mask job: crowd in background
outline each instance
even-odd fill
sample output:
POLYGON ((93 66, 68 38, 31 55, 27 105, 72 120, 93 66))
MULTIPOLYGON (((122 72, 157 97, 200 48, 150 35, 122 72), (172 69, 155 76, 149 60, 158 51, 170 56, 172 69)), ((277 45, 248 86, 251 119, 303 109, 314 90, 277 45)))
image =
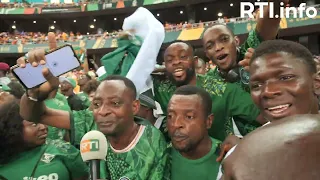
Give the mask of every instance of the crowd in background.
MULTIPOLYGON (((46 33, 38 32, 20 32, 16 30, 12 33, 6 32, 0 32, 0 44, 10 44, 14 45, 25 44, 42 44, 47 41, 47 37, 46 33)), ((118 34, 122 32, 122 29, 110 32, 104 31, 106 32, 100 32, 96 34, 86 35, 79 32, 76 33, 72 32, 68 32, 56 31, 57 37, 57 41, 62 42, 74 42, 86 39, 91 40, 97 39, 101 37, 105 39, 113 38, 117 38, 118 34)), ((178 31, 182 30, 209 27, 217 23, 223 23, 234 22, 238 19, 234 18, 230 18, 224 17, 219 19, 215 21, 205 22, 199 21, 199 23, 190 23, 186 22, 182 23, 174 24, 167 22, 166 21, 164 25, 166 32, 178 31)))
POLYGON ((51 3, 47 1, 49 0, 44 0, 43 2, 39 3, 30 3, 26 1, 19 2, 7 3, 0 3, 0 8, 25 8, 42 7, 68 7, 79 6, 88 4, 93 3, 97 3, 101 2, 102 4, 102 1, 84 0, 80 0, 79 2, 61 3, 51 3))

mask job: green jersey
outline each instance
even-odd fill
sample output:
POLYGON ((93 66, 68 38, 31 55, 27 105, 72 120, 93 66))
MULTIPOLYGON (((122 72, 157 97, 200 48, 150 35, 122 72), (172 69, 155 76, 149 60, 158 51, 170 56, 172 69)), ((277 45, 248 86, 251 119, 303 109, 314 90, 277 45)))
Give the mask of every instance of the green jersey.
MULTIPOLYGON (((238 59, 236 60, 240 61, 244 59, 245 54, 249 48, 255 48, 259 46, 263 40, 261 38, 256 30, 252 30, 254 31, 250 31, 250 32, 247 39, 246 40, 240 47, 238 54, 238 59)), ((249 73, 245 71, 242 67, 240 67, 239 72, 240 77, 238 81, 238 82, 235 83, 242 87, 245 91, 250 93, 249 81, 250 77, 249 73)), ((222 78, 219 72, 218 73, 218 68, 215 68, 213 71, 209 72, 209 74, 218 78, 222 78)))
MULTIPOLYGON (((54 109, 67 111, 71 111, 71 110, 68 104, 67 100, 61 93, 57 93, 55 98, 45 100, 45 105, 50 108, 54 109)), ((63 129, 55 128, 57 127, 48 126, 48 134, 47 138, 50 139, 54 140, 55 139, 62 139, 64 138, 65 130, 63 129)))
POLYGON ((80 98, 83 103, 84 106, 88 108, 91 104, 90 99, 89 101, 89 97, 86 93, 82 92, 77 94, 79 98, 80 98))
POLYGON ((176 150, 172 147, 171 151, 172 161, 171 179, 174 180, 215 180, 217 177, 219 170, 220 163, 216 162, 216 159, 219 155, 219 145, 221 142, 215 139, 211 138, 212 142, 212 147, 209 153, 201 158, 200 159, 192 160, 188 159, 184 157, 176 150))
POLYGON ((88 176, 88 169, 87 165, 83 162, 79 151, 75 148, 69 143, 64 142, 60 140, 55 140, 31 150, 18 154, 10 163, 0 166, 0 174, 4 177, 9 180, 30 180, 32 175, 33 170, 35 169, 35 173, 33 175, 33 179, 42 180, 42 179, 53 180, 65 180, 79 178, 84 176, 88 176))
MULTIPOLYGON (((166 141, 160 131, 148 123, 141 119, 135 118, 135 122, 140 125, 138 133, 130 145, 126 148, 122 150, 116 150, 109 143, 106 161, 101 161, 100 171, 102 179, 113 179, 111 180, 125 179, 144 180, 149 179, 156 180, 169 179, 170 177, 169 158, 166 141)), ((88 110, 84 110, 82 111, 74 111, 71 115, 71 141, 77 146, 80 142, 83 135, 91 130, 97 129, 92 112, 88 110)))
MULTIPOLYGON (((229 135, 234 133, 233 130, 232 118, 233 116, 235 121, 243 122, 244 126, 239 128, 246 129, 239 132, 250 132, 260 125, 255 121, 260 112, 258 108, 254 104, 249 94, 241 89, 242 88, 233 83, 227 83, 221 78, 215 78, 209 75, 197 75, 197 86, 202 88, 208 92, 211 96, 213 104, 212 105, 212 112, 214 115, 214 120, 211 128, 209 131, 209 135, 214 138, 222 141, 229 135)), ((167 114, 167 107, 170 99, 174 92, 176 87, 171 81, 167 80, 160 81, 155 78, 154 80, 155 98, 161 106, 165 114, 167 114)))

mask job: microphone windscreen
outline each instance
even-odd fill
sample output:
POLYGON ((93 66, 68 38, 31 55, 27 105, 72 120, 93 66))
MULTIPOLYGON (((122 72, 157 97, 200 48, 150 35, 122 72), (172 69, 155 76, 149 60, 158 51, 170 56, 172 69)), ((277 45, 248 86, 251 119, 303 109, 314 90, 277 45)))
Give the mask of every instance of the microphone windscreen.
POLYGON ((81 156, 84 162, 86 162, 92 160, 105 160, 107 153, 108 144, 107 146, 107 140, 104 134, 99 131, 94 130, 85 134, 82 138, 80 145, 80 150, 81 156))

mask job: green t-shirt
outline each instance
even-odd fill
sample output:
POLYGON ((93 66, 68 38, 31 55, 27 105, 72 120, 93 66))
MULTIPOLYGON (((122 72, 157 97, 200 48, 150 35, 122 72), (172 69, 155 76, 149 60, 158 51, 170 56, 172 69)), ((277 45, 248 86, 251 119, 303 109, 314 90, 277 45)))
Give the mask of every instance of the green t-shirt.
MULTIPOLYGON (((45 105, 49 108, 66 111, 71 111, 71 110, 68 104, 67 100, 62 94, 58 92, 55 98, 45 100, 45 105)), ((50 139, 54 140, 55 139, 63 139, 65 134, 65 130, 63 129, 55 128, 57 127, 48 126, 48 134, 47 138, 50 139)))
MULTIPOLYGON (((135 117, 135 122, 140 125, 139 131, 132 146, 126 148, 126 151, 118 151, 113 149, 109 143, 108 153, 106 158, 106 162, 102 161, 100 166, 101 178, 116 180, 127 177, 128 179, 141 180, 151 179, 156 180, 169 179, 170 175, 170 169, 169 156, 166 142, 161 132, 144 120, 135 117)), ((88 110, 81 111, 74 111, 71 115, 71 142, 78 146, 83 135, 91 130, 97 129, 92 112, 88 110)))
POLYGON ((215 139, 211 138, 212 142, 212 147, 209 153, 203 157, 199 159, 195 160, 191 160, 184 157, 176 150, 172 147, 171 149, 172 163, 171 176, 171 180, 215 180, 217 177, 219 170, 220 163, 216 162, 216 158, 220 155, 218 153, 219 145, 221 142, 215 139))
MULTIPOLYGON (((233 83, 227 83, 221 78, 215 78, 209 75, 197 75, 197 86, 202 88, 208 92, 211 96, 213 104, 212 105, 212 113, 214 114, 214 118, 212 126, 209 131, 209 135, 214 138, 222 141, 229 135, 234 133, 233 130, 232 118, 233 116, 235 121, 243 122, 244 126, 237 128, 241 128, 246 129, 239 132, 250 132, 260 125, 255 121, 260 112, 253 102, 249 94, 241 89, 239 86, 233 83)), ((167 114, 167 108, 169 101, 175 90, 176 86, 172 84, 169 80, 164 80, 160 81, 156 78, 154 78, 155 99, 159 102, 164 113, 167 114)))
MULTIPOLYGON (((244 59, 245 54, 249 48, 257 48, 261 43, 263 41, 256 30, 252 30, 254 31, 250 31, 248 36, 245 42, 240 46, 240 50, 238 56, 238 61, 240 61, 244 59)), ((240 68, 240 78, 236 84, 240 85, 245 91, 250 93, 250 89, 249 84, 250 74, 247 72, 241 67, 240 68)), ((215 70, 209 72, 210 75, 222 78, 219 73, 217 68, 213 69, 215 70)))
POLYGON ((64 142, 60 140, 55 140, 31 150, 18 154, 10 163, 0 166, 0 174, 4 177, 9 180, 29 180, 30 177, 39 159, 40 159, 34 175, 33 179, 41 180, 45 179, 50 180, 66 180, 88 176, 88 169, 87 165, 83 162, 79 151, 75 148, 69 143, 64 142))
POLYGON ((83 104, 87 109, 91 104, 91 103, 89 99, 89 97, 86 93, 82 92, 78 94, 77 94, 79 98, 80 98, 83 103, 83 104))

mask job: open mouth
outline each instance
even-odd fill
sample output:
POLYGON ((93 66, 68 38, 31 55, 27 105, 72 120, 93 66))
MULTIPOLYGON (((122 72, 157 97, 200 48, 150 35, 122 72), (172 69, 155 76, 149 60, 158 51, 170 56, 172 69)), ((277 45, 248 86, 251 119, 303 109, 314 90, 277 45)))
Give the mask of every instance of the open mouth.
POLYGON ((178 76, 179 77, 183 75, 184 71, 182 68, 177 68, 179 69, 175 69, 173 73, 175 75, 173 76, 178 76))
POLYGON ((217 59, 218 60, 220 61, 225 60, 228 55, 229 54, 222 54, 218 56, 217 59))
POLYGON ((291 104, 282 104, 284 105, 280 105, 272 107, 266 108, 266 111, 267 109, 270 113, 275 114, 280 114, 284 112, 290 107, 293 105, 291 104))

